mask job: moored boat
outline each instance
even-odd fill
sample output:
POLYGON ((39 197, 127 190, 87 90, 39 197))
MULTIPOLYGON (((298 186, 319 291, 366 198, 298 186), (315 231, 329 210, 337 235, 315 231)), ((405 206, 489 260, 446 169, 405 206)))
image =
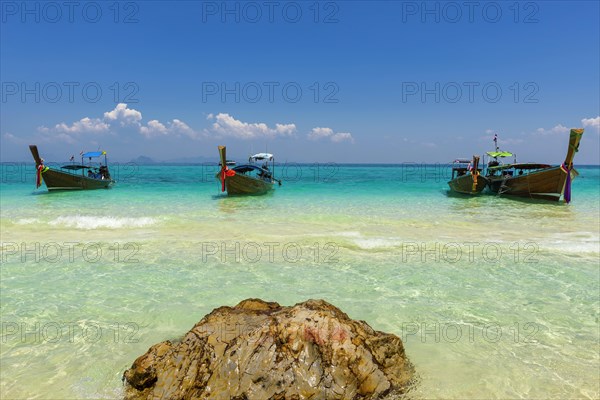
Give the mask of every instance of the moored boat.
POLYGON ((475 195, 481 193, 485 188, 487 184, 487 178, 481 175, 482 170, 479 166, 480 156, 473 156, 473 160, 463 159, 457 159, 453 161, 451 179, 448 184, 452 191, 463 194, 475 195))
POLYGON ((36 188, 39 188, 43 182, 49 191, 72 190, 83 190, 104 189, 109 188, 116 182, 111 178, 108 166, 106 152, 102 151, 81 153, 81 164, 77 164, 73 163, 64 165, 59 169, 49 167, 44 165, 44 161, 40 156, 36 145, 30 145, 29 147, 36 164, 36 188), (102 157, 104 155, 104 164, 100 163, 94 165, 92 160, 102 157), (85 159, 88 159, 88 164, 83 163, 85 159))
POLYGON ((583 129, 570 129, 569 143, 565 160, 561 165, 552 165, 536 163, 520 163, 504 164, 500 163, 500 158, 513 156, 511 152, 500 152, 497 146, 497 140, 495 136, 496 151, 486 153, 494 159, 488 164, 486 176, 489 181, 488 186, 491 192, 501 195, 506 195, 554 201, 559 201, 564 194, 564 199, 568 204, 571 199, 571 182, 579 174, 573 166, 574 155, 578 150, 580 141, 584 131, 583 129))
POLYGON ((226 146, 219 146, 220 162, 221 171, 214 176, 221 182, 221 189, 229 195, 257 195, 264 194, 273 189, 275 181, 281 185, 281 181, 275 179, 273 174, 274 166, 274 158, 272 154, 266 153, 261 153, 250 156, 248 164, 238 165, 229 170, 228 165, 236 164, 226 159, 226 146), (263 165, 255 165, 261 161, 263 165), (271 169, 269 169, 269 162, 271 162, 271 169))

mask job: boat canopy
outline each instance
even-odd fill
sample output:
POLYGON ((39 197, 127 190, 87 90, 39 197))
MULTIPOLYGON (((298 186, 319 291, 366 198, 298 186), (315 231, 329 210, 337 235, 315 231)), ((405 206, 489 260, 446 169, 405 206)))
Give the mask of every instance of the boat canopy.
POLYGON ((248 164, 244 164, 244 165, 237 166, 232 169, 237 172, 244 173, 251 171, 256 171, 271 172, 265 169, 255 165, 248 164))
POLYGON ((256 160, 258 161, 267 160, 271 161, 273 158, 273 154, 267 153, 257 153, 259 154, 252 155, 250 158, 250 160, 256 160))
POLYGON ((82 157, 85 158, 92 158, 99 157, 103 155, 106 155, 106 151, 98 151, 94 152, 89 152, 82 154, 82 157))
POLYGON ((525 170, 540 169, 551 168, 552 166, 547 164, 531 163, 518 163, 516 164, 510 164, 502 165, 498 166, 488 167, 488 169, 493 170, 501 170, 510 169, 525 170))
POLYGON ((454 160, 453 163, 469 163, 473 160, 470 159, 462 158, 458 158, 454 160))
POLYGON ((64 169, 75 170, 86 169, 90 169, 90 167, 89 166, 74 164, 68 164, 70 165, 65 165, 60 168, 64 169))
POLYGON ((495 158, 502 157, 509 157, 513 156, 513 154, 507 151, 491 151, 486 153, 488 154, 488 155, 495 158))

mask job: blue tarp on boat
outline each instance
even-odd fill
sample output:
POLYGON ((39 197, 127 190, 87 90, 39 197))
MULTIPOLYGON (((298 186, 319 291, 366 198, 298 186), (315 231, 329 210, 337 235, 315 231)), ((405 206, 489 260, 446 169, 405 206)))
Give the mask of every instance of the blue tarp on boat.
POLYGON ((106 152, 104 151, 97 151, 95 152, 88 152, 83 154, 82 157, 85 158, 99 157, 106 154, 106 152))

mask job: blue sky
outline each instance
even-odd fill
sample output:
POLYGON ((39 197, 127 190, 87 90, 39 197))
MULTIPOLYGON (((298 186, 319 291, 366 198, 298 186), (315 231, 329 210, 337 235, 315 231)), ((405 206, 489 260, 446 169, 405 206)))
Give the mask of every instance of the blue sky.
POLYGON ((217 2, 183 1, 79 2, 70 7, 61 2, 27 2, 1 1, 0 69, 2 85, 0 119, 1 161, 30 160, 27 144, 37 143, 44 158, 58 162, 84 150, 106 149, 113 160, 128 161, 142 155, 158 160, 216 156, 216 145, 225 144, 233 157, 245 158, 250 152, 270 150, 282 161, 369 163, 442 162, 491 150, 493 133, 498 133, 501 147, 516 153, 519 160, 560 163, 566 151, 568 127, 586 128, 576 163, 600 164, 600 10, 598 1, 580 2, 365 2, 357 1, 317 2, 217 2))

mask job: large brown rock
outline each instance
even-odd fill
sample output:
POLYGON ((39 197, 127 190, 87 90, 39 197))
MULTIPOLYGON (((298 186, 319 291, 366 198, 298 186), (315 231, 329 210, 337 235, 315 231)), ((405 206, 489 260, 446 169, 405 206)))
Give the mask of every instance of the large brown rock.
POLYGON ((405 392, 413 378, 413 368, 406 356, 400 338, 394 335, 375 331, 365 322, 352 320, 336 307, 322 300, 311 300, 289 307, 256 299, 248 299, 233 307, 221 307, 214 310, 191 329, 179 343, 166 341, 153 346, 133 363, 132 367, 124 373, 126 399, 243 399, 251 400, 280 399, 375 399, 386 395, 405 392))

